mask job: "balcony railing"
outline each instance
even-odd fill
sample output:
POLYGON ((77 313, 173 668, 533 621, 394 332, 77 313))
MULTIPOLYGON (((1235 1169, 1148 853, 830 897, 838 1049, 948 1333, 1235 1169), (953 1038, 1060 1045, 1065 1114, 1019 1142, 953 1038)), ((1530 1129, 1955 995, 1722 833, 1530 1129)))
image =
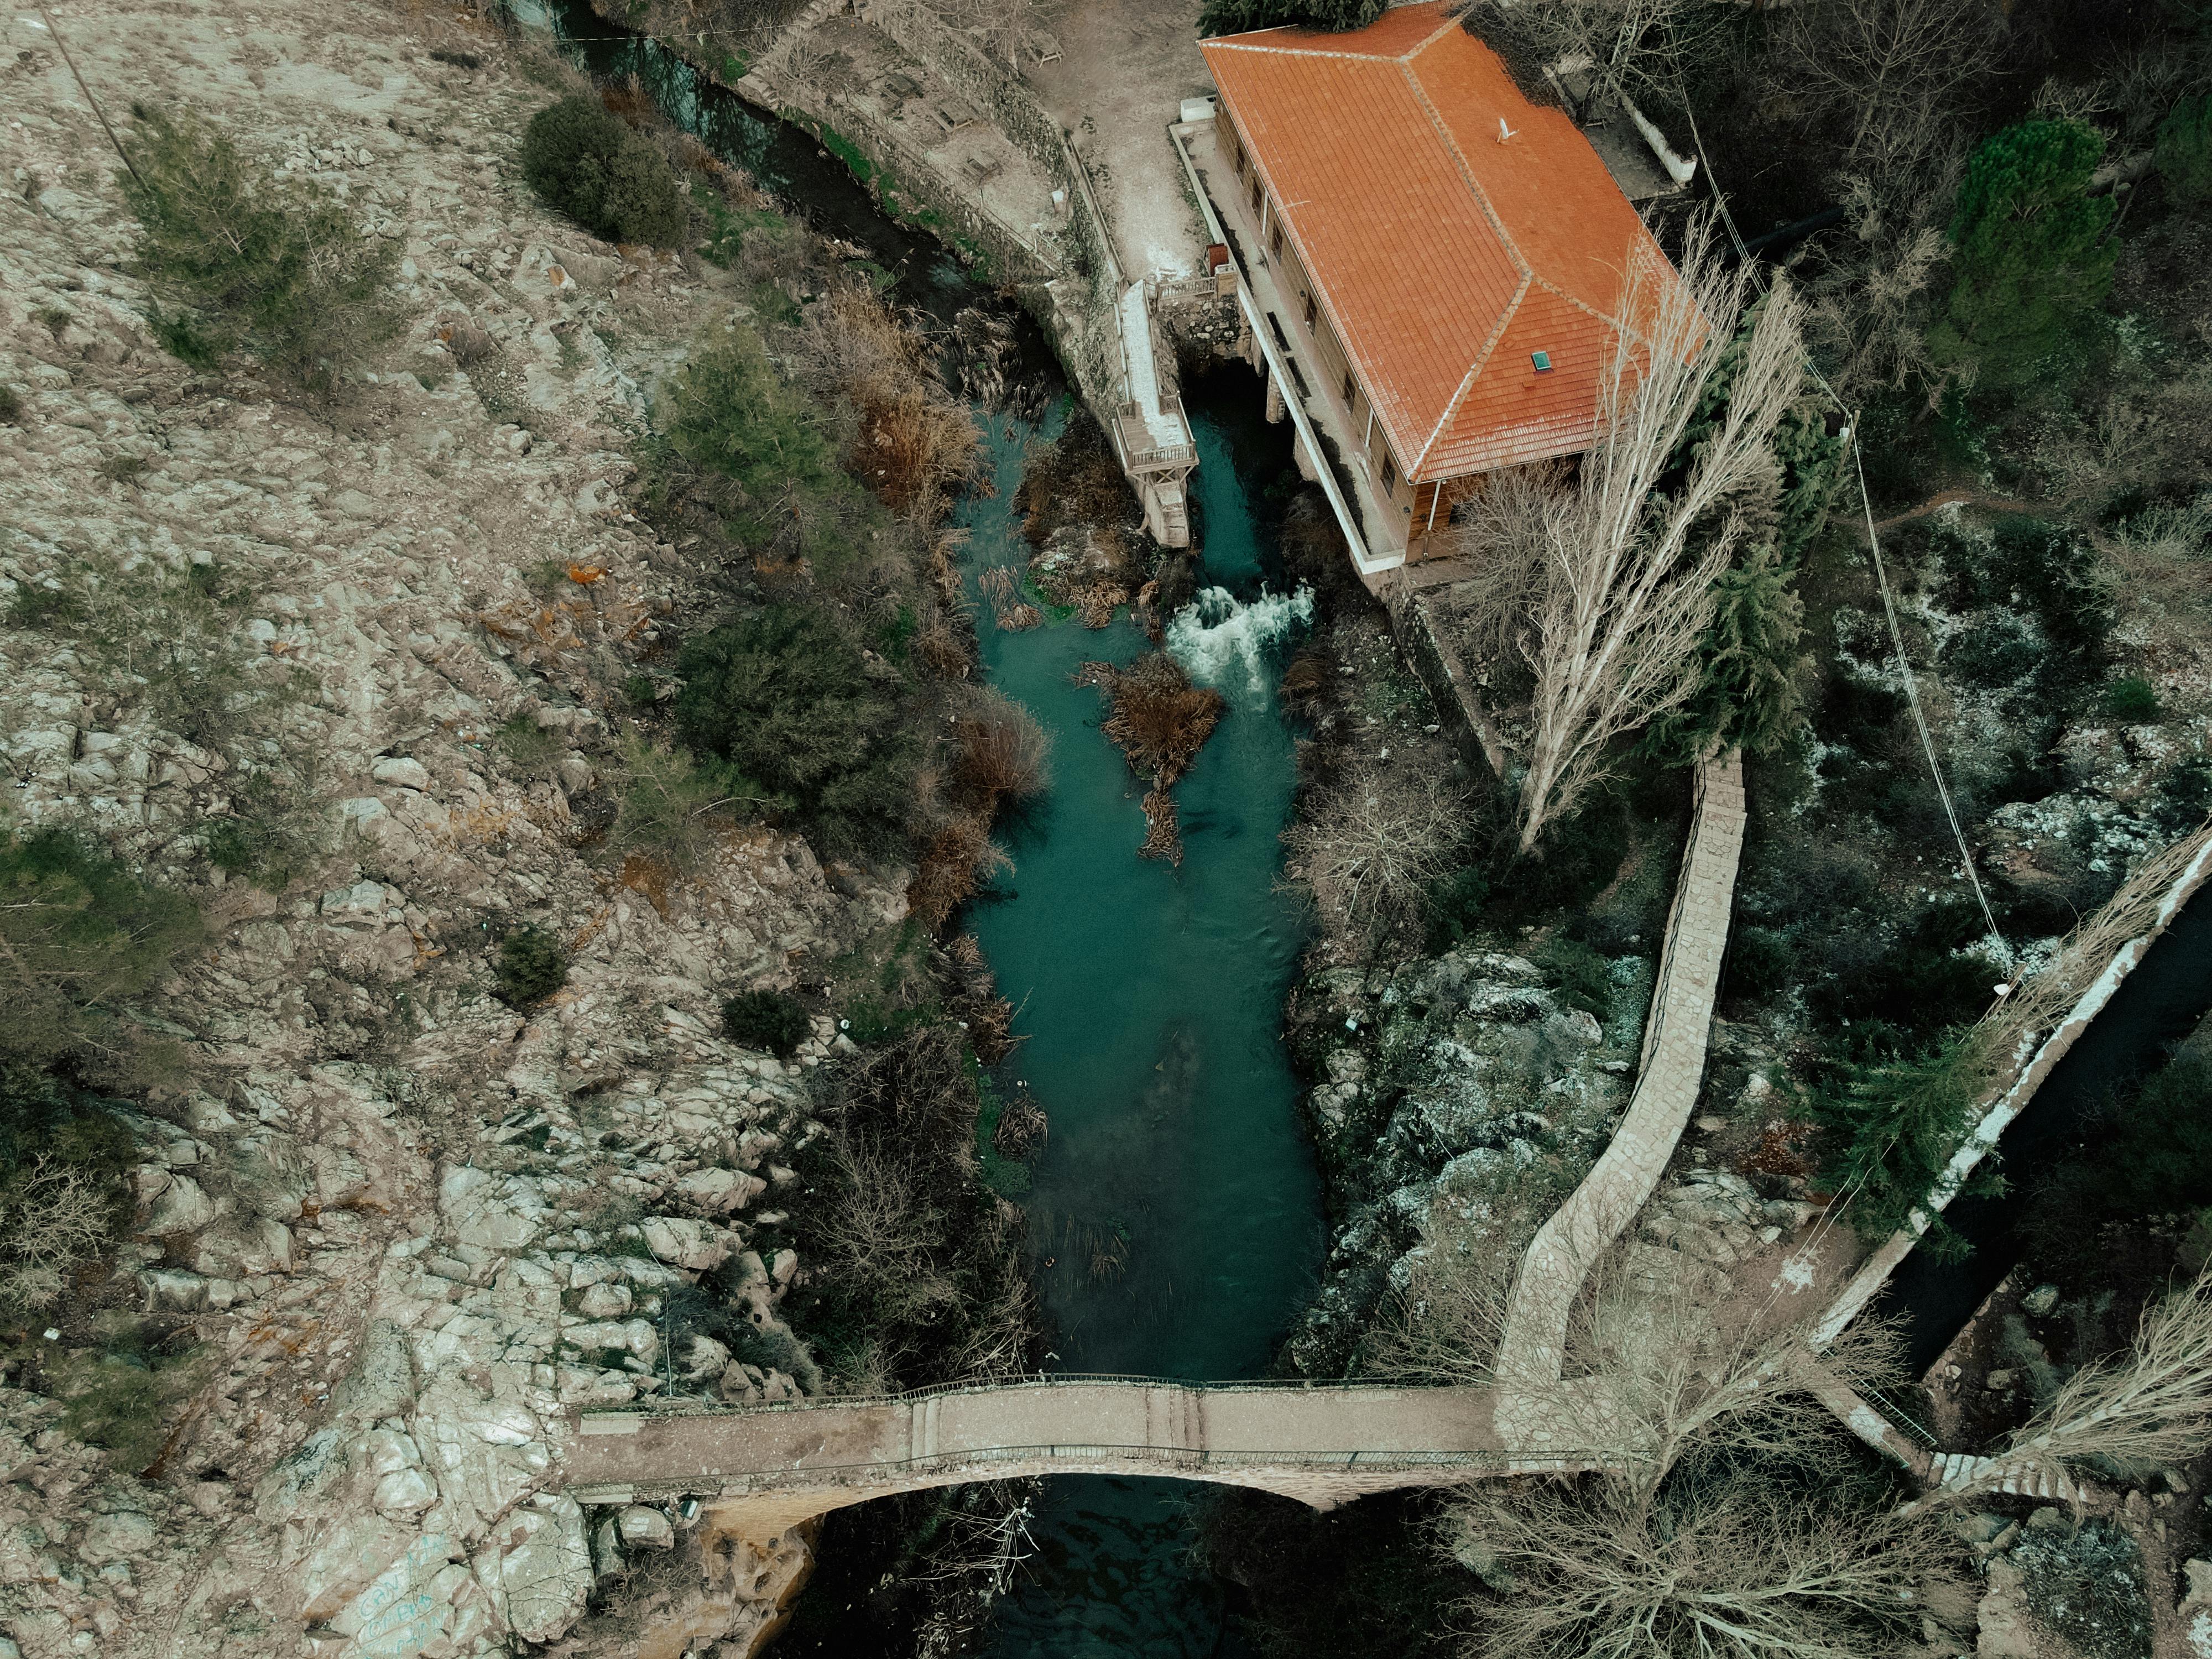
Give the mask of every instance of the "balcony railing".
MULTIPOLYGON (((1158 442, 1135 401, 1122 403, 1117 412, 1117 426, 1127 466, 1133 471, 1153 471, 1194 465, 1197 460, 1194 446, 1191 441, 1158 442)), ((1180 431, 1188 432, 1189 427, 1180 398, 1170 396, 1161 398, 1162 414, 1173 421, 1180 431)))

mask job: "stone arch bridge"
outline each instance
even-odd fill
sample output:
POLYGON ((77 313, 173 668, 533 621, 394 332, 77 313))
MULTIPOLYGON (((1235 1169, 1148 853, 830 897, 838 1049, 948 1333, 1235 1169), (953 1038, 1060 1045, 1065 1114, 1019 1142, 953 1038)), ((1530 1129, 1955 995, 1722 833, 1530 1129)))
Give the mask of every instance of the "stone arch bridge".
POLYGON ((736 1410, 706 1406, 584 1414, 568 1459, 567 1492, 580 1502, 602 1504, 697 1496, 736 1530, 764 1536, 832 1510, 895 1492, 1011 1478, 1073 1473, 1166 1476, 1267 1490, 1324 1510, 1370 1493, 1498 1474, 1589 1469, 1595 1462, 1572 1451, 1509 1449, 1501 1441, 1492 1390, 1472 1387, 1308 1386, 1294 1382, 1188 1382, 1152 1378, 1057 1374, 995 1385, 946 1387, 885 1398, 798 1401, 736 1410))

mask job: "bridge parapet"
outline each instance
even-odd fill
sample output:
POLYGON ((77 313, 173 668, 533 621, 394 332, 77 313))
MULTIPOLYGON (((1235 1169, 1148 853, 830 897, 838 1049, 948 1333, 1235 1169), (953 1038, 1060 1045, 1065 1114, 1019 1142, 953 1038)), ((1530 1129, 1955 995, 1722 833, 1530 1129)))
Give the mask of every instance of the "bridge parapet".
POLYGON ((1370 1492, 1511 1474, 1569 1471, 1596 1466, 1596 1459, 1556 1445, 1507 1448, 1498 1439, 1489 1389, 1267 1382, 1194 1383, 1178 1380, 1058 1376, 994 1385, 954 1385, 886 1398, 792 1401, 732 1409, 702 1402, 637 1411, 583 1413, 568 1452, 567 1490, 581 1502, 608 1504, 684 1495, 737 1515, 746 1531, 767 1531, 886 1492, 1031 1475, 1090 1472, 1176 1478, 1266 1489, 1324 1509, 1370 1492))

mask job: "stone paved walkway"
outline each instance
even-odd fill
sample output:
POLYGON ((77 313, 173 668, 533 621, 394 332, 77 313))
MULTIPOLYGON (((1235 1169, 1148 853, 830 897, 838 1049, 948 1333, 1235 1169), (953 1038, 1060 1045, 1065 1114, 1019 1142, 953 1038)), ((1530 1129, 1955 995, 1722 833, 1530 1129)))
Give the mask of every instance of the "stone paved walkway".
POLYGON ((1743 836, 1745 813, 1741 755, 1732 750, 1700 766, 1692 826, 1670 914, 1633 1097, 1607 1149, 1577 1188, 1541 1228, 1526 1253, 1510 1297, 1498 1366, 1501 1382, 1510 1395, 1528 1396, 1535 1413, 1559 1382, 1570 1310, 1591 1267, 1650 1200, 1686 1125, 1701 1085, 1743 836))

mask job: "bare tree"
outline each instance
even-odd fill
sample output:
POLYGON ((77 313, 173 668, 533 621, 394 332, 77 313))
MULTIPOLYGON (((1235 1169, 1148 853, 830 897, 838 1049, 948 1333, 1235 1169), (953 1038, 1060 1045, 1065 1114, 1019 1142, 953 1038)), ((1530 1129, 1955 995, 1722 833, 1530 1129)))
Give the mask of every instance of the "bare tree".
POLYGON ((1459 12, 1479 33, 1507 47, 1512 57, 1569 80, 1582 73, 1617 95, 1676 92, 1686 75, 1726 48, 1729 21, 1724 9, 1705 0, 1467 0, 1459 12))
MULTIPOLYGON (((1815 1392, 1838 1378, 1858 1384, 1893 1371, 1894 1344, 1875 1327, 1816 1356, 1801 1324, 1764 1328, 1756 1313, 1731 1303, 1728 1276, 1676 1252, 1632 1245, 1599 1263, 1570 1325, 1565 1376, 1541 1392, 1556 1449, 1601 1462, 1602 1470, 1576 1481, 1484 1482, 1455 1496, 1440 1514, 1437 1542, 1496 1593, 1466 1604, 1471 1655, 1721 1656, 1740 1659, 1861 1659, 1892 1654, 1935 1606, 1960 1610, 1946 1589, 1946 1540, 1931 1516, 1897 1512, 1875 1494, 1849 1491, 1833 1423, 1815 1392)), ((1494 1321, 1504 1310, 1495 1286, 1462 1276, 1473 1304, 1494 1321)))
POLYGON ((1429 886, 1450 872, 1454 850, 1462 835, 1462 798, 1448 781, 1430 772, 1389 775, 1371 766, 1358 771, 1324 797, 1316 810, 1282 833, 1291 874, 1309 885, 1319 907, 1340 927, 1386 926, 1417 911, 1429 886))
POLYGON ((2087 1366, 2065 1382, 2046 1407, 1969 1486, 1942 1494, 1948 1500, 1998 1484, 2024 1463, 2051 1459, 2069 1464, 2093 1462, 2136 1468, 2156 1468, 2199 1455, 2212 1438, 2212 1264, 2197 1279, 2146 1309, 2130 1352, 2117 1360, 2087 1366))
POLYGON ((1730 507, 1731 499, 1776 479, 1772 434, 1802 385, 1801 306, 1793 289, 1778 275, 1735 363, 1727 400, 1679 486, 1662 495, 1658 483, 1675 461, 1745 310, 1747 275, 1721 269, 1706 225, 1692 231, 1679 278, 1655 257, 1638 261, 1614 318, 1616 344, 1600 378, 1598 437, 1570 492, 1522 495, 1521 530, 1543 548, 1542 584, 1522 649, 1534 672, 1533 733, 1519 802, 1522 851, 1531 850, 1547 823, 1571 812, 1602 773, 1611 741, 1684 702, 1697 688, 1697 646, 1715 608, 1714 584, 1734 556, 1746 528, 1730 507))
POLYGON ((1791 93, 1846 117, 1851 124, 1846 162, 1863 162, 1887 150, 1893 162, 1902 153, 1917 153, 1953 121, 1957 94, 1990 70, 2002 40, 2003 20, 1990 0, 1811 0, 1785 11, 1776 64, 1791 93))
POLYGON ((69 1271, 98 1255, 111 1236, 112 1201, 100 1182, 85 1170, 38 1155, 0 1188, 0 1308, 44 1309, 60 1298, 69 1271))
POLYGON ((943 23, 967 35, 987 52, 1018 68, 1021 51, 1035 44, 1041 45, 1049 38, 1044 22, 1050 9, 1048 0, 921 0, 921 3, 943 23))
POLYGON ((1775 1491, 1741 1470, 1719 1467, 1659 1505, 1640 1505, 1628 1491, 1604 1483, 1478 1487, 1455 1499, 1439 1517, 1440 1542, 1501 1593, 1467 1603, 1470 1655, 1511 1654, 1522 1659, 1887 1659, 1912 1649, 1931 1608, 1971 1610, 1972 1599, 1943 1595, 1945 1540, 1932 1522, 1825 1492, 1775 1491))

